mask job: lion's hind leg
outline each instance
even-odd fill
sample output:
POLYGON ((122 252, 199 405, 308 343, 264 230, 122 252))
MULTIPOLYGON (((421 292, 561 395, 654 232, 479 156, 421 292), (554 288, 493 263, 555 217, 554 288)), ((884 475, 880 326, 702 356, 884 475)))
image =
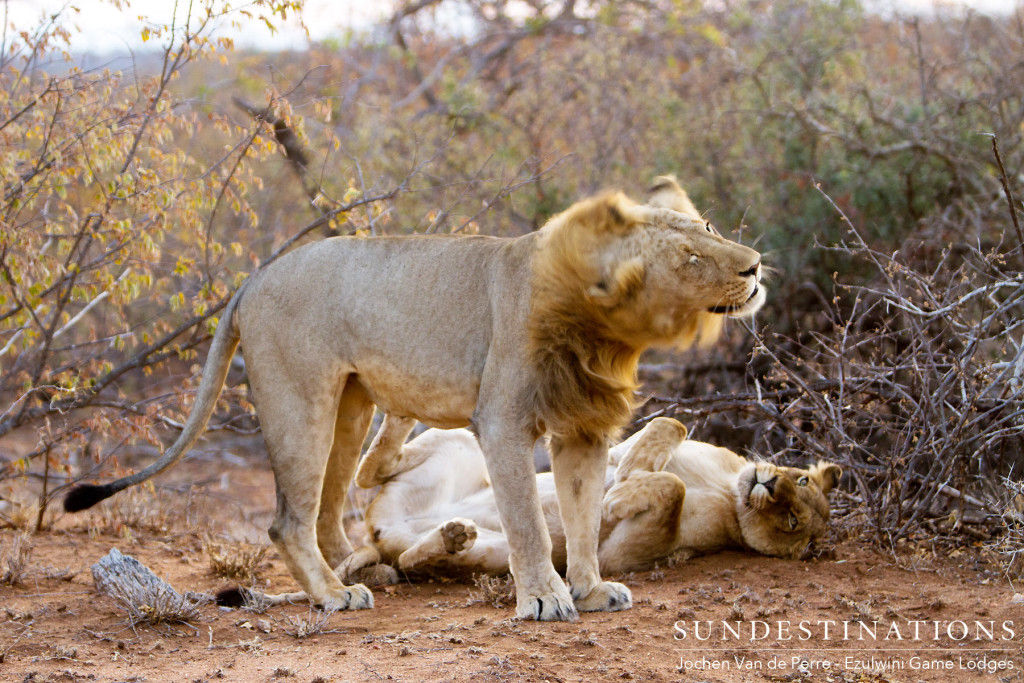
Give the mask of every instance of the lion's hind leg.
POLYGON ((317 542, 322 555, 332 569, 338 567, 344 559, 352 554, 353 550, 344 528, 344 517, 347 494, 358 460, 361 447, 373 416, 374 407, 362 386, 350 379, 343 390, 334 422, 333 438, 321 492, 317 521, 317 542))
POLYGON ((663 471, 668 464, 674 451, 685 438, 687 429, 674 419, 657 418, 644 429, 638 440, 620 462, 615 474, 615 483, 605 494, 602 505, 605 524, 611 527, 611 531, 602 542, 599 551, 599 563, 602 571, 627 571, 641 567, 672 552, 686 493, 685 483, 675 474, 663 471))
POLYGON ((604 498, 604 520, 612 529, 600 544, 599 563, 602 571, 613 572, 630 571, 641 568, 673 552, 686 492, 684 482, 671 472, 648 472, 633 470, 625 480, 613 485, 604 498))
POLYGON ((386 414, 379 429, 361 462, 356 473, 355 482, 360 488, 370 488, 385 483, 388 479, 401 471, 400 466, 403 456, 405 442, 415 425, 416 419, 386 414))
POLYGON ((646 472, 659 472, 665 469, 675 449, 686 437, 687 432, 685 427, 675 419, 659 417, 653 420, 641 433, 638 440, 620 462, 615 472, 615 482, 623 482, 635 471, 646 472))
MULTIPOLYGON (((361 388, 354 381, 346 384, 343 391, 331 382, 298 384, 293 378, 315 375, 301 367, 266 362, 250 367, 250 379, 277 486, 277 510, 269 534, 293 577, 315 603, 329 609, 359 609, 373 607, 373 595, 363 585, 345 586, 335 574, 324 553, 333 556, 352 551, 340 525, 345 493, 340 487, 346 487, 354 469, 360 440, 354 438, 358 432, 364 434, 373 409, 361 388)), ((259 341, 246 350, 255 356, 259 341)))

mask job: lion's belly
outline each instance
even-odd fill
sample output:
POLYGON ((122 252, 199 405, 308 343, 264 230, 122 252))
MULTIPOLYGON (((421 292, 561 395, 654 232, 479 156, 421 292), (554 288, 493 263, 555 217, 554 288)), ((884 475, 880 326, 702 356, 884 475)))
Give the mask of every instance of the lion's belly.
POLYGON ((728 486, 710 488, 688 487, 683 511, 680 517, 676 538, 677 549, 686 549, 695 554, 704 554, 735 545, 733 536, 734 516, 733 510, 735 505, 731 490, 728 486))
POLYGON ((443 429, 450 429, 468 426, 477 402, 479 391, 479 378, 458 372, 446 377, 432 377, 428 374, 418 373, 401 374, 389 368, 368 368, 364 366, 357 370, 356 376, 372 400, 382 411, 390 414, 415 418, 427 426, 443 429))

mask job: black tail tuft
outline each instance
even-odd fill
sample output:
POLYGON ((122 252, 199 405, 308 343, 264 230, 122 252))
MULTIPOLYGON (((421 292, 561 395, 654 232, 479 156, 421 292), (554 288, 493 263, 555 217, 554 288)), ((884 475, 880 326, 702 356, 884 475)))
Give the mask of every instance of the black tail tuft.
POLYGON ((109 485, 98 485, 84 484, 75 487, 68 492, 64 499, 64 509, 68 512, 76 512, 87 509, 117 492, 119 490, 109 485))
POLYGON ((239 608, 245 606, 249 597, 249 590, 240 586, 235 586, 219 590, 215 595, 215 602, 218 606, 234 608, 239 608))

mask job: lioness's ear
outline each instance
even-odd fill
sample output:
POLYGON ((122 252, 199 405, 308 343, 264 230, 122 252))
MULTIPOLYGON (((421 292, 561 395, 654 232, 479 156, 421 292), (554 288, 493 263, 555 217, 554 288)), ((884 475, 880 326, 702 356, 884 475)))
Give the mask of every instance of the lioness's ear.
POLYGON ((643 286, 645 275, 645 267, 640 256, 615 264, 611 272, 603 276, 601 280, 589 287, 587 293, 591 299, 605 306, 617 305, 637 292, 643 286))
POLYGON ((651 206, 673 210, 701 221, 702 217, 686 193, 680 186, 673 175, 655 177, 648 191, 647 205, 651 206))
POLYGON ((827 493, 837 486, 840 480, 842 473, 841 468, 836 464, 825 461, 820 461, 810 468, 811 476, 817 480, 819 487, 823 493, 827 493))

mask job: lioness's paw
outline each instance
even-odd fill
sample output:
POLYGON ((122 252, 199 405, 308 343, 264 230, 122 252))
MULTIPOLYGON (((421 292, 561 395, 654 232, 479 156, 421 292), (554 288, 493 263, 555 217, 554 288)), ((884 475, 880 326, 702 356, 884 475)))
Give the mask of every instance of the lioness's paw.
POLYGON ((379 551, 373 546, 362 546, 349 554, 345 558, 336 568, 335 573, 344 583, 363 583, 363 580, 355 578, 360 570, 380 563, 382 558, 379 551))
POLYGON ((361 568, 352 573, 348 579, 370 587, 393 585, 399 583, 399 577, 397 572, 392 566, 382 563, 361 568))
POLYGON ((321 609, 332 611, 345 610, 368 609, 374 606, 373 594, 363 584, 356 584, 340 589, 332 590, 326 599, 316 602, 321 609))
POLYGON ((517 602, 516 616, 521 619, 533 619, 539 621, 577 621, 579 617, 576 607, 568 591, 563 591, 547 593, 539 596, 533 596, 517 602))
POLYGON ((603 501, 603 510, 604 518, 609 521, 628 519, 648 510, 651 505, 651 500, 642 486, 628 479, 613 486, 606 494, 603 501))
POLYGON ((335 574, 343 581, 351 581, 356 572, 369 565, 368 564, 361 555, 354 553, 347 557, 339 564, 335 570, 335 574))
POLYGON ((474 544, 478 535, 476 524, 470 520, 462 518, 456 518, 440 526, 439 530, 447 553, 453 554, 470 549, 474 544))
POLYGON ((631 608, 632 604, 631 590, 622 584, 614 582, 602 582, 595 586, 585 597, 575 599, 575 606, 580 612, 603 611, 618 611, 631 608))

